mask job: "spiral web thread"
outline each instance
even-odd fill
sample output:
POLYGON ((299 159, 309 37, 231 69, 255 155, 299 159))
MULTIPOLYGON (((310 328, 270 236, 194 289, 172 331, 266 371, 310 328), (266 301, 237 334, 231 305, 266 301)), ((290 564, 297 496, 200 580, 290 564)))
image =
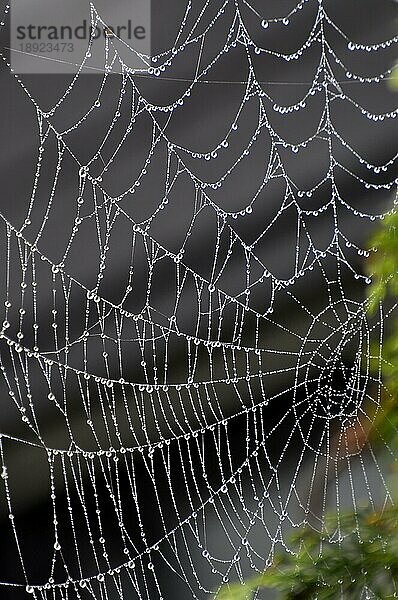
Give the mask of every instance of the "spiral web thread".
MULTIPOLYGON (((354 510, 358 505, 357 488, 364 490, 368 504, 390 504, 392 499, 367 433, 382 404, 381 370, 370 369, 372 339, 381 358, 384 320, 396 309, 369 322, 363 292, 357 293, 351 283, 371 283, 360 270, 361 259, 369 255, 341 225, 347 214, 353 221, 378 221, 386 216, 386 202, 378 213, 369 198, 394 196, 396 154, 383 164, 372 164, 336 125, 335 106, 350 108, 369 127, 394 122, 398 110, 375 114, 366 107, 366 90, 385 86, 392 69, 364 76, 363 66, 396 44, 397 38, 367 45, 349 40, 322 0, 304 0, 278 17, 265 16, 254 2, 188 3, 172 48, 154 57, 141 56, 144 68, 131 70, 112 37, 104 38, 104 67, 95 98, 68 126, 57 127, 57 117, 74 94, 90 58, 90 42, 84 62, 56 105, 44 111, 20 75, 10 73, 37 114, 37 166, 22 226, 2 214, 5 281, 0 366, 11 404, 22 422, 21 436, 1 433, 2 501, 10 521, 20 572, 18 580, 1 582, 3 591, 20 590, 37 599, 171 598, 173 587, 184 590, 182 597, 206 598, 221 586, 265 569, 277 548, 286 547, 290 529, 308 523, 322 531, 326 510, 339 510, 344 484, 354 510), (7 454, 16 444, 41 457, 48 482, 50 528, 48 578, 40 582, 26 562, 23 537, 13 503, 13 478, 7 454), (238 84, 243 93, 221 139, 203 151, 169 137, 169 124, 176 113, 188 109, 197 89, 238 84), (282 65, 297 64, 310 51, 316 56, 312 80, 299 87, 299 100, 290 106, 274 98, 272 82, 263 82, 256 71, 269 56, 282 65), (70 140, 102 111, 110 78, 117 82, 111 121, 90 159, 82 163, 70 140), (146 130, 148 137, 147 151, 129 185, 115 194, 106 186, 109 172, 117 173, 119 157, 129 140, 146 130), (72 199, 73 221, 65 217, 65 236, 60 236, 57 259, 46 253, 44 240, 65 181, 61 178, 66 164, 75 189, 72 199), (302 46, 288 53, 267 47, 265 32, 277 29, 282 40, 306 10, 313 18, 302 46), (232 188, 227 186, 258 153, 262 147, 261 174, 239 208, 228 206, 232 188), (289 172, 296 156, 325 151, 326 160, 307 189, 289 172), (169 78, 182 84, 170 104, 158 104, 146 98, 140 86, 144 80, 169 78), (182 179, 187 216, 185 229, 173 238, 161 235, 163 222, 172 216, 182 179), (218 81, 218 64, 237 50, 245 60, 246 78, 242 81, 218 81), (123 244, 122 231, 129 253, 117 294, 107 284, 114 246, 123 244), (76 269, 75 247, 83 240, 97 248, 96 267, 85 280, 76 269), (312 130, 293 142, 278 125, 314 111, 312 130), (141 221, 133 214, 147 179, 156 178, 161 187, 141 221), (65 428, 60 446, 48 441, 40 421, 46 410, 65 428), (365 200, 358 208, 341 189, 342 178, 354 181, 365 200), (178 60, 187 53, 194 56, 191 80, 178 76, 178 60), (289 274, 279 275, 274 256, 284 245, 289 251, 289 274), (206 53, 207 41, 217 27, 225 34, 215 53, 206 53), (212 230, 211 242, 199 248, 192 241, 204 226, 212 230), (327 243, 313 240, 314 227, 325 216, 327 243), (156 289, 162 272, 167 277, 167 302, 156 289), (49 180, 45 210, 40 209, 41 180, 49 180), (262 216, 268 187, 273 186, 268 222, 262 216), (345 64, 359 55, 362 61, 359 73, 345 64), (344 39, 344 59, 334 50, 333 41, 344 39), (308 297, 308 284, 316 287, 317 303, 308 297), (40 319, 41 307, 53 306, 52 313, 40 319), (261 46, 252 31, 261 31, 261 46), (285 215, 294 226, 286 231, 285 215), (263 245, 272 236, 274 246, 263 245), (240 123, 251 118, 249 128, 240 123)), ((91 4, 92 26, 104 22, 91 4)))

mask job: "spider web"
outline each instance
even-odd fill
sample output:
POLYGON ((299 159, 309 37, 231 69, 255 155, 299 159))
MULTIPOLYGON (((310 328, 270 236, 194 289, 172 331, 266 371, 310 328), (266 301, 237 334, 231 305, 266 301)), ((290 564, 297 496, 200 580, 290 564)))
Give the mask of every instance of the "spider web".
MULTIPOLYGON (((187 2, 174 42, 153 57, 141 55, 142 69, 129 68, 128 56, 135 51, 113 37, 105 37, 103 74, 91 79, 88 93, 82 94, 85 69, 90 68, 91 38, 84 60, 58 100, 48 109, 2 55, 10 76, 36 117, 37 158, 21 222, 2 212, 4 318, 1 330, 0 368, 14 425, 1 427, 2 512, 8 516, 16 567, 13 579, 3 577, 2 594, 22 593, 38 599, 187 598, 206 598, 228 582, 239 581, 271 564, 275 549, 288 544, 290 528, 308 524, 322 531, 325 513, 365 501, 373 506, 393 503, 383 473, 367 434, 382 405, 383 385, 380 370, 370 369, 372 357, 380 361, 385 322, 396 307, 369 320, 363 287, 372 282, 361 270, 368 253, 365 233, 391 210, 391 198, 396 192, 396 154, 373 165, 368 140, 376 130, 395 127, 396 109, 372 110, 373 89, 385 89, 396 39, 358 44, 345 33, 331 2, 303 0, 286 10, 262 7, 260 1, 187 2), (24 528, 14 500, 16 474, 11 457, 16 447, 33 461, 47 503, 49 532, 36 542, 46 547, 47 577, 40 581, 24 541, 24 528), (297 65, 309 55, 308 82, 297 82, 297 65), (227 95, 232 99, 220 115, 211 113, 212 101, 222 106, 227 95), (277 65, 279 80, 267 81, 270 65, 277 65), (350 124, 360 123, 362 139, 353 137, 350 124)), ((92 25, 105 24, 94 5, 90 5, 92 25)), ((23 494, 33 493, 27 482, 23 494)))

